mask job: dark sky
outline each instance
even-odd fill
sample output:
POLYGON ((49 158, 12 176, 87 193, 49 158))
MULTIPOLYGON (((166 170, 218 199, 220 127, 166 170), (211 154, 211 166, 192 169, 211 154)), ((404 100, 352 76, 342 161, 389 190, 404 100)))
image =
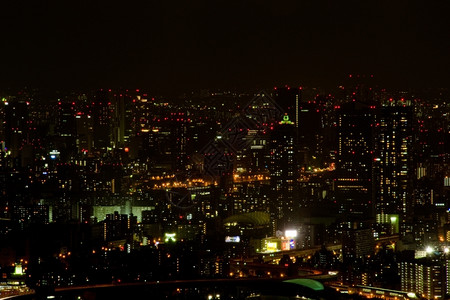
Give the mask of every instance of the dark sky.
POLYGON ((261 88, 279 84, 337 86, 348 73, 373 74, 384 85, 394 87, 437 86, 450 87, 450 1, 350 0, 280 0, 276 1, 256 0, 220 0, 100 1, 90 0, 30 1, 0 1, 0 88, 28 86, 53 88, 144 87, 160 92, 191 90, 202 88, 261 88))

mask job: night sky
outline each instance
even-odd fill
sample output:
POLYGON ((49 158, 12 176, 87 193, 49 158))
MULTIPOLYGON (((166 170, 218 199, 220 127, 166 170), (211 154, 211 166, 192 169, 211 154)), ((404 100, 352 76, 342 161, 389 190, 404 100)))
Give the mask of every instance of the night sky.
POLYGON ((157 92, 179 92, 207 88, 235 89, 262 88, 280 84, 336 86, 349 74, 374 74, 379 82, 387 87, 450 87, 450 1, 357 0, 351 1, 292 0, 288 1, 222 0, 100 1, 87 0, 33 1, 9 0, 0 2, 0 88, 29 86, 47 88, 61 88, 138 87, 152 89, 157 92))

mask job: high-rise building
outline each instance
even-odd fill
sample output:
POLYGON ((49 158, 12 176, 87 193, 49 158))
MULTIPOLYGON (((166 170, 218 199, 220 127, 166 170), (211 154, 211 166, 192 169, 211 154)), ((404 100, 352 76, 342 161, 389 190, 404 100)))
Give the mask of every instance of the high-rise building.
POLYGON ((319 101, 313 100, 311 101, 303 102, 298 105, 296 115, 297 113, 298 125, 296 124, 298 132, 298 146, 303 155, 301 162, 304 165, 319 167, 323 157, 324 128, 322 120, 323 103, 319 101))
POLYGON ((76 128, 77 132, 76 145, 80 153, 91 153, 93 144, 93 123, 94 125, 93 118, 89 115, 80 114, 76 116, 76 128))
POLYGON ((63 99, 58 101, 57 109, 56 128, 55 132, 57 137, 54 141, 53 145, 53 149, 57 149, 60 153, 59 157, 61 161, 68 162, 71 156, 75 153, 76 149, 76 116, 77 110, 76 103, 67 99, 63 99))
POLYGON ((111 132, 112 120, 110 108, 111 103, 109 97, 109 93, 103 90, 99 90, 96 94, 92 103, 92 107, 93 127, 94 147, 97 149, 105 149, 111 146, 111 132))
POLYGON ((27 145, 29 137, 28 135, 29 131, 29 112, 28 110, 29 102, 22 100, 16 99, 5 103, 5 145, 9 152, 10 150, 12 158, 18 158, 21 153, 24 146, 27 145))
POLYGON ((412 173, 412 155, 411 151, 412 139, 412 112, 411 107, 395 106, 390 107, 382 107, 379 111, 375 127, 377 133, 376 136, 374 163, 374 170, 376 202, 376 215, 377 223, 382 224, 391 224, 391 231, 400 226, 400 231, 404 232, 412 230, 406 228, 407 216, 412 214, 412 201, 410 193, 410 188, 412 173))
POLYGON ((114 94, 112 104, 113 108, 112 111, 113 115, 112 122, 112 140, 114 148, 120 148, 124 147, 125 143, 126 129, 127 125, 126 114, 126 108, 127 104, 132 101, 130 96, 125 93, 121 93, 117 94, 114 94))
POLYGON ((374 115, 374 110, 369 106, 355 102, 351 102, 341 106, 337 111, 337 124, 338 140, 336 160, 335 197, 339 208, 339 213, 354 217, 370 218, 373 214, 372 183, 372 179, 373 141, 372 126, 374 115))
POLYGON ((270 147, 270 160, 271 190, 271 203, 273 206, 273 216, 277 219, 283 219, 286 221, 291 221, 294 213, 299 206, 298 201, 298 166, 296 156, 296 130, 293 122, 291 122, 287 113, 278 126, 272 131, 270 147))
POLYGON ((369 228, 355 228, 355 225, 350 228, 343 230, 343 257, 345 263, 353 263, 358 260, 372 254, 374 251, 375 243, 372 230, 369 228))
POLYGON ((75 117, 76 111, 75 102, 65 101, 58 101, 58 110, 57 131, 60 137, 74 137, 76 133, 76 126, 75 117))

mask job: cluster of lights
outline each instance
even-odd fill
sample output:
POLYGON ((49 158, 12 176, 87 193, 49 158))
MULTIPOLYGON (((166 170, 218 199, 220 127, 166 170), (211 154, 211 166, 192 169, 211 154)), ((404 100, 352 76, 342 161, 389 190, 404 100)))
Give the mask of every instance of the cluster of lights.
POLYGON ((233 177, 235 182, 255 181, 271 180, 269 176, 267 176, 259 174, 243 176, 238 174, 234 174, 233 177))
MULTIPOLYGON (((429 246, 428 245, 425 249, 425 252, 428 254, 430 254, 434 252, 436 250, 433 247, 429 246)), ((446 247, 444 247, 443 250, 444 253, 447 254, 450 252, 450 248, 446 247)))

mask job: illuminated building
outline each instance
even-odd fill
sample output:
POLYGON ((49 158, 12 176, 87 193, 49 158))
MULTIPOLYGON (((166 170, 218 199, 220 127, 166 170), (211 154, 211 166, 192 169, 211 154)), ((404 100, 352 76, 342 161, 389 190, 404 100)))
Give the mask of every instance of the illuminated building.
POLYGON ((438 222, 430 216, 426 216, 418 214, 415 214, 414 222, 412 226, 412 230, 416 244, 421 246, 436 243, 438 242, 438 222))
POLYGON ((358 224, 350 224, 349 228, 343 229, 343 239, 342 243, 343 251, 344 262, 348 262, 351 263, 372 254, 375 248, 375 244, 372 229, 368 228, 361 228, 358 224))
POLYGON ((121 148, 125 146, 125 141, 128 124, 127 123, 126 116, 127 108, 130 104, 132 100, 130 96, 124 93, 115 94, 112 98, 112 115, 113 113, 112 122, 112 136, 113 148, 121 148))
POLYGON ((270 181, 271 185, 271 199, 272 215, 277 219, 284 219, 288 221, 293 219, 294 213, 299 207, 298 198, 298 168, 296 152, 296 129, 293 122, 291 122, 288 115, 285 115, 279 125, 271 132, 270 155, 270 164, 269 168, 271 177, 270 181))
POLYGON ((298 246, 296 247, 307 249, 315 246, 320 244, 319 234, 320 226, 321 225, 306 223, 304 224, 300 224, 297 228, 298 233, 298 237, 295 239, 298 246))
MULTIPOLYGON (((11 153, 11 157, 17 159, 21 156, 21 159, 23 160, 25 153, 23 153, 24 147, 28 144, 29 140, 30 127, 29 110, 29 102, 22 100, 14 99, 5 103, 5 118, 4 122, 5 134, 5 146, 11 153)), ((19 165, 23 165, 23 163, 25 162, 21 161, 19 165)))
POLYGON ((180 170, 184 169, 187 162, 186 144, 187 142, 187 120, 185 112, 162 112, 160 117, 150 123, 152 128, 151 130, 145 129, 144 123, 140 126, 143 126, 140 133, 137 135, 142 137, 142 154, 150 159, 154 165, 155 168, 168 171, 169 170, 180 170))
POLYGON ((353 223, 349 222, 341 225, 345 228, 342 231, 342 253, 344 266, 342 274, 342 279, 344 283, 351 284, 361 284, 365 281, 367 276, 365 267, 363 262, 375 252, 375 243, 372 229, 357 222, 353 223))
POLYGON ((62 154, 61 161, 67 162, 72 155, 76 152, 76 137, 77 131, 76 120, 75 116, 77 112, 75 102, 69 101, 66 99, 58 101, 57 110, 56 130, 56 134, 58 138, 54 140, 54 148, 60 150, 62 154))
POLYGON ((414 122, 416 141, 413 146, 418 168, 421 168, 422 172, 417 174, 418 178, 426 176, 436 177, 442 174, 448 167, 448 160, 449 156, 448 145, 450 138, 449 126, 450 122, 450 106, 444 104, 416 103, 414 110, 415 118, 414 122))
POLYGON ((417 259, 413 261, 404 261, 399 263, 399 271, 401 279, 401 290, 405 292, 412 292, 422 296, 424 299, 433 299, 444 298, 445 294, 449 294, 450 290, 448 285, 450 261, 445 259, 440 259, 433 257, 424 257, 426 258, 417 259))
POLYGON ((350 102, 337 109, 337 121, 338 143, 336 167, 335 194, 336 200, 339 207, 339 213, 349 216, 364 218, 370 218, 373 214, 372 189, 372 162, 373 158, 372 149, 372 126, 374 115, 374 111, 369 106, 354 102, 350 102))
MULTIPOLYGON (((250 172, 259 172, 266 171, 268 165, 267 152, 269 141, 268 134, 263 134, 258 130, 248 130, 248 134, 246 138, 251 140, 251 144, 248 148, 243 154, 244 158, 243 168, 248 170, 250 172)), ((238 162, 239 164, 239 157, 237 157, 238 162)))
MULTIPOLYGON (((10 177, 9 171, 7 165, 7 161, 6 152, 4 148, 4 141, 1 141, 0 150, 0 199, 1 197, 0 204, 0 218, 7 218, 8 216, 8 206, 9 206, 7 194, 7 183, 8 177, 10 177)), ((0 118, 0 122, 3 123, 1 119, 0 118)), ((2 127, 2 124, 0 124, 0 127, 2 127)), ((7 226, 3 226, 4 229, 7 226)))
POLYGON ((267 173, 259 176, 255 175, 252 176, 248 175, 243 175, 241 176, 235 175, 235 179, 233 183, 232 196, 232 206, 233 214, 237 214, 255 211, 265 211, 269 212, 269 201, 270 187, 267 183, 269 177, 267 173))
POLYGON ((96 94, 92 103, 93 130, 93 134, 94 148, 107 150, 106 149, 111 146, 111 114, 110 107, 111 103, 110 100, 110 96, 108 92, 103 90, 99 90, 96 94))
POLYGON ((19 225, 21 230, 31 225, 42 224, 49 224, 49 207, 45 205, 28 205, 26 206, 22 205, 19 206, 14 206, 12 210, 11 216, 13 221, 17 222, 19 225))
POLYGON ((107 242, 126 239, 130 237, 132 227, 137 223, 136 217, 135 217, 124 214, 119 214, 117 211, 112 214, 107 214, 106 219, 100 222, 96 226, 97 230, 97 234, 101 234, 103 242, 107 242))
MULTIPOLYGON (((298 144, 301 154, 299 161, 301 165, 317 167, 322 167, 325 158, 324 154, 326 145, 325 132, 327 126, 326 113, 326 103, 324 102, 322 97, 317 97, 313 100, 305 101, 300 103, 298 108, 297 117, 299 124, 295 124, 298 130, 298 144)), ((328 131, 328 135, 326 138, 330 139, 330 136, 335 135, 328 131)))
POLYGON ((92 152, 93 140, 93 128, 94 122, 90 115, 85 115, 80 113, 76 115, 75 119, 76 121, 76 128, 77 132, 76 145, 79 153, 84 153, 84 154, 92 152))
POLYGON ((412 114, 411 107, 395 106, 390 107, 381 107, 375 126, 377 133, 376 150, 375 148, 374 162, 376 201, 376 219, 378 224, 388 224, 398 216, 400 224, 400 230, 403 235, 406 231, 411 232, 411 228, 406 229, 406 215, 411 216, 412 210, 411 187, 410 188, 412 173, 412 155, 411 151, 412 139, 412 114))
POLYGON ((63 101, 58 101, 58 114, 57 127, 57 131, 60 137, 74 137, 76 133, 76 129, 75 118, 76 111, 75 102, 63 101))

